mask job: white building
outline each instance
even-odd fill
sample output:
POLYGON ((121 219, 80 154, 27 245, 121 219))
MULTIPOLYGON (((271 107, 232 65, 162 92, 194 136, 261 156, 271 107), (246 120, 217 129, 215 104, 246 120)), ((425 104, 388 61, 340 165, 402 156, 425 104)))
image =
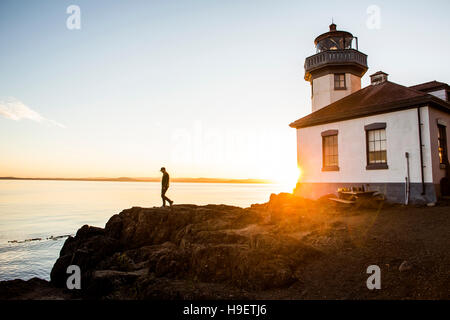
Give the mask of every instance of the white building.
POLYGON ((317 53, 305 59, 305 80, 311 82, 312 102, 312 113, 290 124, 297 132, 297 156, 302 175, 294 193, 306 197, 315 198, 332 193, 336 194, 339 187, 362 187, 366 190, 377 190, 385 195, 388 201, 404 203, 408 194, 409 202, 435 202, 440 195, 449 195, 449 185, 450 171, 448 156, 449 143, 447 136, 450 123, 450 90, 447 84, 434 81, 410 87, 406 87, 389 81, 386 73, 379 71, 371 76, 371 85, 361 89, 361 78, 367 70, 367 56, 358 50, 357 39, 351 33, 336 30, 336 24, 331 24, 330 31, 315 38, 317 53))

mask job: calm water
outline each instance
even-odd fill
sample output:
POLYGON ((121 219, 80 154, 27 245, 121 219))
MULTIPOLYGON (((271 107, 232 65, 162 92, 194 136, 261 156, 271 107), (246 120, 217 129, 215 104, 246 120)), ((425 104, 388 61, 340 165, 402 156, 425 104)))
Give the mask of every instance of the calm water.
MULTIPOLYGON (((66 238, 52 239, 47 238, 73 234, 84 224, 103 227, 111 216, 133 206, 150 207, 161 205, 160 194, 160 183, 152 182, 95 182, 73 181, 32 181, 0 180, 0 280, 21 279, 27 280, 33 277, 38 277, 49 280, 50 271, 66 238), (44 240, 21 242, 32 238, 41 238, 44 240), (23 243, 9 243, 15 240, 23 243)), ((272 184, 236 184, 202 183, 172 183, 167 195, 176 203, 211 204, 226 204, 247 207, 254 203, 267 202, 271 193, 291 192, 288 186, 272 184)))

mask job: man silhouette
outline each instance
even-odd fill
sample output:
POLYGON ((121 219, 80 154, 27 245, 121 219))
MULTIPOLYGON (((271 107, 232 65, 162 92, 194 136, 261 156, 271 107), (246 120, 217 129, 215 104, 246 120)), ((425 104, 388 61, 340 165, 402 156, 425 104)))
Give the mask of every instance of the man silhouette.
POLYGON ((165 167, 163 167, 159 170, 163 173, 162 182, 161 197, 163 202, 163 206, 161 207, 165 207, 166 205, 166 201, 168 201, 171 207, 173 203, 174 202, 164 195, 167 191, 169 187, 169 175, 166 171, 165 167))

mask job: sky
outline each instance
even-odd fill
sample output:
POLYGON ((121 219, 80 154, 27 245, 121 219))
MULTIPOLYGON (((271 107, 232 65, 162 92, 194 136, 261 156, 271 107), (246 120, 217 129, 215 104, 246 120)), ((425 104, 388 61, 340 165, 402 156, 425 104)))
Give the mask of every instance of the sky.
POLYGON ((164 165, 172 177, 256 178, 281 180, 296 179, 296 134, 288 124, 311 112, 310 85, 304 79, 303 59, 315 53, 314 38, 327 31, 332 18, 339 30, 346 30, 359 38, 359 50, 368 55, 369 70, 361 81, 363 87, 369 84, 369 75, 379 70, 389 73, 389 80, 404 85, 412 85, 434 80, 450 83, 449 1, 380 1, 218 0, 90 1, 86 0, 50 1, 0 0, 0 176, 37 177, 154 177, 159 175, 159 168, 164 165), (74 12, 66 10, 71 4, 80 7, 80 29, 68 28, 67 21, 74 12))

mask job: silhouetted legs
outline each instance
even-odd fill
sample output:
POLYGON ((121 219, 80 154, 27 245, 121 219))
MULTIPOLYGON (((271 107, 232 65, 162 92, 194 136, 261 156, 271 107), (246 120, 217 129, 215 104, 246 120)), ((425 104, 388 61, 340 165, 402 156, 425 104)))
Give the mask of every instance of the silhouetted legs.
POLYGON ((163 207, 167 206, 166 205, 166 201, 170 202, 169 203, 171 207, 173 202, 173 201, 168 198, 165 194, 167 192, 168 188, 169 187, 163 187, 161 191, 161 197, 163 201, 163 207))

